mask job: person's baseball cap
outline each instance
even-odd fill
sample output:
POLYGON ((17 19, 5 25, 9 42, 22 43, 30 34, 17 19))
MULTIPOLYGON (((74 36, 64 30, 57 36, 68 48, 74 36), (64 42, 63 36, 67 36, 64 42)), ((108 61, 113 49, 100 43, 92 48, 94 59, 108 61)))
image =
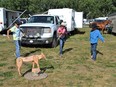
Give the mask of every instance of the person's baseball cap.
POLYGON ((21 23, 18 19, 17 21, 16 19, 15 24, 20 25, 21 25, 21 23))
POLYGON ((93 23, 95 24, 92 24, 92 28, 98 28, 97 24, 93 23))

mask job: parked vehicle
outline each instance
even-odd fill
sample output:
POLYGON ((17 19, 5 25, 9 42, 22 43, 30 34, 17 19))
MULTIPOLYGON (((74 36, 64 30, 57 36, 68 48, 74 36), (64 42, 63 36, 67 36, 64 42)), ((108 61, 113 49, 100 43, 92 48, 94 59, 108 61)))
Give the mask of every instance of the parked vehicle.
POLYGON ((57 34, 57 30, 60 25, 60 20, 58 16, 51 15, 45 14, 36 14, 38 15, 33 15, 28 19, 27 23, 20 25, 20 27, 24 34, 25 35, 21 37, 21 44, 29 44, 36 45, 34 44, 39 45, 41 45, 46 44, 51 46, 52 47, 56 47, 58 43, 57 36, 58 38, 57 34))
POLYGON ((3 30, 7 28, 9 26, 10 26, 11 23, 19 16, 21 12, 17 11, 15 11, 3 8, 0 8, 0 22, 2 26, 3 30))
POLYGON ((112 30, 110 32, 116 33, 116 12, 111 14, 108 16, 108 19, 112 21, 110 29, 112 30))
POLYGON ((75 31, 75 29, 80 28, 84 27, 83 26, 83 12, 76 12, 75 10, 68 8, 63 8, 59 9, 50 9, 48 10, 48 14, 50 14, 60 16, 58 17, 66 23, 67 31, 70 32, 75 31))
POLYGON ((94 21, 97 22, 103 22, 103 21, 108 19, 108 17, 97 17, 99 18, 95 18, 94 21))
POLYGON ((20 18, 19 21, 23 24, 25 24, 27 22, 27 18, 20 18))
POLYGON ((75 18, 74 16, 75 24, 75 28, 83 28, 83 12, 76 12, 75 10, 75 18))

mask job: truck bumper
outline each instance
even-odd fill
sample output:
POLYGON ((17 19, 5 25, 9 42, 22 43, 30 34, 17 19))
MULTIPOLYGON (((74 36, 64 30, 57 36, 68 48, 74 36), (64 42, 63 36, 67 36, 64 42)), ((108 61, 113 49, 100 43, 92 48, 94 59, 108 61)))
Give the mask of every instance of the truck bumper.
POLYGON ((21 44, 27 44, 32 45, 30 44, 34 45, 38 45, 49 44, 52 42, 52 38, 46 38, 42 39, 44 38, 40 39, 30 39, 22 38, 21 40, 21 44))

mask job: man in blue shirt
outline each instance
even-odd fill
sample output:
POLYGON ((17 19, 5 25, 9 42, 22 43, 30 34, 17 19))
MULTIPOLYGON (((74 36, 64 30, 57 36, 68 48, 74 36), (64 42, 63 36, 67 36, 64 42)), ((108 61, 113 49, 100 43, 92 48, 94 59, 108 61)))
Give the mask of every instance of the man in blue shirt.
POLYGON ((103 37, 98 29, 96 24, 93 24, 92 27, 92 29, 90 33, 90 37, 91 51, 91 57, 95 62, 96 58, 97 52, 96 50, 98 41, 99 38, 102 42, 104 42, 104 38, 103 37))

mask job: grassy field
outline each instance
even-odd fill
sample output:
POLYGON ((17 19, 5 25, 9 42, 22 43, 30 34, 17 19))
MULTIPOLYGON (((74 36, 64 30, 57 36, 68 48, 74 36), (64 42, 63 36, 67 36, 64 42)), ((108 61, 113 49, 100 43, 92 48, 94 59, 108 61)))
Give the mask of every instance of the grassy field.
MULTIPOLYGON (((59 45, 55 48, 51 48, 33 47, 22 47, 21 50, 21 55, 23 56, 27 56, 35 54, 40 54, 41 52, 45 53, 48 60, 42 60, 40 61, 40 65, 41 69, 46 68, 45 72, 48 76, 47 78, 39 80, 32 81, 28 80, 23 77, 18 76, 17 67, 16 69, 14 51, 15 51, 14 44, 12 40, 13 39, 9 40, 4 36, 0 35, 0 87, 116 87, 116 36, 109 34, 105 34, 103 35, 105 39, 105 44, 100 41, 99 41, 97 49, 99 51, 96 62, 93 62, 90 58, 90 50, 89 37, 89 33, 90 29, 88 28, 82 28, 84 29, 80 29, 80 33, 70 36, 67 40, 64 47, 64 53, 62 58, 60 58, 58 54, 59 52, 59 45)), ((22 73, 24 73, 30 69, 31 69, 31 63, 27 63, 23 65, 22 69, 22 73)))

